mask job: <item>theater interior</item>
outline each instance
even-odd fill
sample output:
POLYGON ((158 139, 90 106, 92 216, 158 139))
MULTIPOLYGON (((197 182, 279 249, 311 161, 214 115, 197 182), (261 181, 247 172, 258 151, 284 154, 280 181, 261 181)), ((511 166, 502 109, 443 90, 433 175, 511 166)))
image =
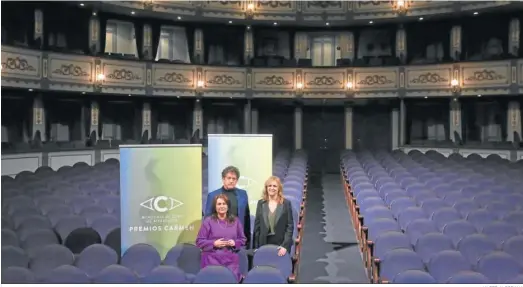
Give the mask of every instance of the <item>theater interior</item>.
POLYGON ((225 266, 201 266, 201 250, 192 243, 175 244, 164 257, 149 243, 134 244, 122 252, 121 237, 124 231, 120 191, 120 145, 202 145, 202 206, 208 196, 208 135, 272 135, 273 174, 282 180, 284 196, 293 204, 293 249, 279 257, 274 246, 267 245, 253 252, 248 248, 238 251, 243 283, 275 284, 336 283, 381 284, 523 284, 523 33, 523 3, 514 1, 259 1, 3 1, 1 5, 1 137, 2 283, 132 284, 238 283, 225 266))

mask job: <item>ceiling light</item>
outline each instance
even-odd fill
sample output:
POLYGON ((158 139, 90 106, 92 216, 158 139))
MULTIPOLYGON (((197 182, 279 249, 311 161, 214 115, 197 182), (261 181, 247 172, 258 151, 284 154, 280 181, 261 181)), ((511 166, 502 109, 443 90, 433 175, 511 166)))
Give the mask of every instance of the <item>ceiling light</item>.
POLYGON ((250 30, 251 26, 247 26, 247 29, 250 30))
POLYGON ((369 24, 373 24, 373 21, 369 21, 369 24))
POLYGON ((98 14, 95 12, 93 12, 92 15, 95 16, 98 14))
POLYGON ((81 5, 83 8, 84 4, 85 3, 80 3, 80 7, 81 5))
POLYGON ((279 23, 275 22, 274 21, 273 25, 277 25, 279 23))
POLYGON ((423 98, 427 99, 429 97, 426 96, 423 98))
POLYGON ((183 18, 180 16, 178 16, 177 19, 180 20, 183 18))
POLYGON ((232 24, 232 21, 228 21, 229 24, 232 24))
POLYGON ((131 14, 134 15, 135 13, 135 11, 131 11, 131 14))
POLYGON ((478 94, 480 95, 477 95, 477 97, 481 97, 483 95, 478 94))
POLYGON ((420 21, 424 20, 424 18, 422 17, 420 17, 419 20, 420 21))
POLYGON ((34 90, 32 89, 28 89, 29 92, 32 92, 34 90))
POLYGON ((325 25, 328 26, 331 24, 328 22, 327 21, 325 25))
POLYGON ((473 15, 478 15, 479 13, 478 12, 474 12, 473 15))

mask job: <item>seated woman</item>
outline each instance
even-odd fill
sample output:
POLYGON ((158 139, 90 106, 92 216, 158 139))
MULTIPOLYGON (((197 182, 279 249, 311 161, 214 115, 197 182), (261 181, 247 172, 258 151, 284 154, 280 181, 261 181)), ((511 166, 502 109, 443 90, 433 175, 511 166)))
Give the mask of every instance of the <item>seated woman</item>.
POLYGON ((214 198, 212 205, 212 212, 210 216, 206 217, 203 221, 196 240, 196 244, 202 251, 201 264, 201 268, 211 265, 220 265, 226 267, 234 273, 239 283, 242 277, 239 264, 239 257, 237 253, 241 247, 245 246, 246 238, 240 220, 229 212, 230 202, 226 195, 220 194, 214 198))
POLYGON ((279 178, 272 175, 265 183, 265 187, 262 195, 262 199, 258 201, 256 212, 254 227, 254 248, 255 250, 264 245, 270 244, 279 246, 278 255, 283 256, 290 251, 293 241, 292 237, 294 228, 293 211, 290 201, 283 197, 283 187, 279 178))

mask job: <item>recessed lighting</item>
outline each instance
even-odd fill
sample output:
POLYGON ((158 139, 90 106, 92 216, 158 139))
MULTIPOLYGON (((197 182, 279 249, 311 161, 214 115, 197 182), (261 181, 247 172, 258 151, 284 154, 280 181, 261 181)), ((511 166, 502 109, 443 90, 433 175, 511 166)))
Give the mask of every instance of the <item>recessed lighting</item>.
POLYGON ((131 96, 131 94, 127 95, 130 96, 131 96))
POLYGON ((474 12, 473 15, 478 15, 479 13, 478 12, 474 12))
POLYGON ((373 24, 373 21, 369 21, 369 24, 373 24))
POLYGON ((481 97, 483 95, 480 94, 478 95, 477 96, 477 97, 481 97))
POLYGON ((87 93, 83 92, 81 93, 85 95, 87 93))
POLYGON ((423 98, 427 99, 429 97, 426 96, 423 98))
POLYGON ((177 19, 180 20, 183 18, 180 16, 178 16, 177 19))
POLYGON ((247 26, 247 29, 250 30, 251 28, 251 26, 247 26))
POLYGON ((420 17, 419 20, 420 21, 424 20, 424 18, 422 17, 420 17))
POLYGON ((28 89, 29 92, 32 92, 34 90, 32 89, 28 89))
POLYGON ((274 21, 273 25, 277 25, 279 23, 275 22, 274 21))
POLYGON ((85 3, 80 3, 80 7, 81 5, 83 8, 84 4, 85 3))
POLYGON ((98 14, 95 12, 93 12, 92 15, 95 16, 98 14))
POLYGON ((328 26, 331 24, 328 22, 326 22, 325 25, 328 26))
POLYGON ((197 98, 196 102, 200 102, 199 98, 198 100, 197 98))
POLYGON ((135 11, 131 11, 131 14, 134 15, 135 13, 135 11))
POLYGON ((232 24, 232 21, 228 21, 229 24, 232 24))
POLYGON ((181 96, 177 96, 178 100, 180 97, 181 96))

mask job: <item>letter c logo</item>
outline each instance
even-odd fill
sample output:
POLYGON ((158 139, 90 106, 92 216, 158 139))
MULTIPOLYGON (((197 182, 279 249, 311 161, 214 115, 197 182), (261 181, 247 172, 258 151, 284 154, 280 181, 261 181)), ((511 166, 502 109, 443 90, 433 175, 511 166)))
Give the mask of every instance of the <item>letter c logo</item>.
POLYGON ((164 207, 160 207, 159 204, 160 201, 166 201, 169 199, 165 196, 159 196, 155 198, 153 204, 154 209, 159 212, 164 212, 168 211, 168 208, 164 207))

